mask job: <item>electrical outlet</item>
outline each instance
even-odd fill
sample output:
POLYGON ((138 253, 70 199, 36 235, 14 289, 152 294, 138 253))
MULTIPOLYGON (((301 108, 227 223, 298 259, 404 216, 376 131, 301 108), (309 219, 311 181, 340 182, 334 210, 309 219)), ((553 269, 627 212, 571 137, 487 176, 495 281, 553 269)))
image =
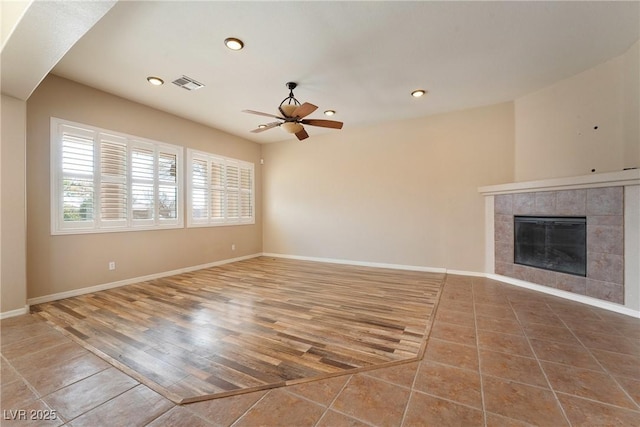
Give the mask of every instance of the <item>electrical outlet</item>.
POLYGON ((232 244, 231 246, 231 250, 234 251, 235 251, 236 247, 235 248, 235 244, 232 244))
POLYGON ((115 261, 110 261, 108 265, 109 270, 114 270, 116 269, 116 265, 115 261))

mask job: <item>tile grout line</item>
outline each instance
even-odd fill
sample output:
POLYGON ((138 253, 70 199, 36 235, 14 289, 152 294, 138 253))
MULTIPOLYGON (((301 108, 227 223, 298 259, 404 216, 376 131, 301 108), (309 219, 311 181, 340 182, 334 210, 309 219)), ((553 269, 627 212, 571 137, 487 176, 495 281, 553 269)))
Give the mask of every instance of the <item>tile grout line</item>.
MULTIPOLYGON (((376 370, 370 370, 372 371, 368 371, 360 373, 362 375, 374 380, 382 382, 391 385, 402 388, 407 390, 411 390, 412 386, 407 386, 395 383, 385 379, 370 375, 367 375, 366 372, 375 372, 376 370)), ((417 363, 419 364, 421 362, 409 362, 411 363, 406 363, 408 364, 413 363, 417 363)), ((379 370, 386 369, 388 368, 379 368, 381 369, 376 369, 379 370)), ((392 367, 400 366, 404 366, 402 365, 396 365, 392 367)))
POLYGON ((579 396, 565 392, 560 392, 559 390, 558 394, 575 398, 576 399, 583 400, 605 406, 613 408, 617 410, 629 411, 640 415, 640 411, 638 410, 623 407, 615 405, 610 403, 604 402, 587 397, 579 396))
MULTIPOLYGON (((55 409, 47 402, 44 399, 53 394, 68 387, 78 383, 86 379, 94 376, 110 368, 112 366, 108 366, 92 374, 45 394, 41 394, 13 365, 0 351, 0 356, 9 367, 15 372, 19 379, 15 381, 21 380, 37 398, 33 401, 40 401, 49 408, 55 409)), ((64 422, 62 423, 65 424, 94 409, 106 402, 106 401, 86 411, 75 417, 69 419, 63 418, 56 409, 57 416, 64 422)), ((44 351, 48 351, 69 343, 63 342, 47 348, 16 358, 19 359, 44 351)), ((55 331, 56 329, 45 320, 43 323, 55 331)), ((126 392, 140 384, 139 383, 119 394, 118 396, 126 392)), ((85 355, 80 354, 71 358, 71 360, 84 356, 85 355)), ((68 341, 83 348, 71 340, 68 341)), ((44 333, 34 336, 37 337, 44 334, 44 333)), ((34 316, 31 312, 28 316, 34 316)), ((91 354, 88 350, 87 354, 91 354)))
POLYGON ((479 335, 478 331, 477 318, 475 296, 475 280, 472 280, 471 283, 472 305, 473 303, 472 309, 474 321, 474 325, 476 341, 476 352, 478 360, 478 373, 480 384, 480 389, 481 401, 483 416, 484 427, 487 427, 487 411, 485 402, 484 383, 482 372, 481 356, 480 351, 479 335))
MULTIPOLYGON (((409 388, 409 395, 403 413, 402 417, 400 421, 400 426, 404 425, 410 404, 413 397, 414 391, 415 383, 417 379, 418 373, 421 368, 422 362, 426 353, 429 342, 427 337, 423 354, 423 358, 417 362, 416 370, 414 373, 413 379, 409 388)), ((433 329, 433 327, 436 321, 437 309, 439 307, 436 307, 436 311, 432 313, 433 317, 431 325, 430 334, 433 329)), ((445 280, 441 289, 440 294, 439 301, 441 300, 443 291, 446 284, 446 275, 444 280, 445 280)))
POLYGON ((326 410, 327 406, 319 402, 313 400, 307 397, 288 390, 289 387, 293 387, 296 385, 291 385, 293 386, 288 386, 280 387, 279 389, 295 398, 299 398, 310 403, 314 404, 314 405, 323 407, 326 410))
MULTIPOLYGON (((132 378, 136 382, 136 384, 120 393, 97 405, 66 421, 70 422, 75 419, 76 419, 85 414, 112 400, 133 389, 141 384, 141 383, 136 380, 132 378)), ((44 396, 40 399, 43 399, 63 389, 76 384, 87 379, 99 374, 109 369, 113 366, 110 366, 106 368, 75 382, 67 385, 44 396)), ((130 378, 126 373, 122 373, 130 378)), ((118 369, 114 367, 112 368, 118 369)))
MULTIPOLYGON (((42 400, 44 396, 40 394, 36 388, 20 373, 6 357, 0 353, 0 358, 4 360, 4 361, 13 371, 17 376, 19 378, 11 382, 22 381, 27 387, 36 397, 34 400, 29 402, 30 404, 34 401, 42 400)), ((48 406, 44 401, 42 402, 48 406)))
POLYGON ((152 419, 148 421, 150 422, 145 423, 145 426, 147 426, 151 424, 169 412, 174 409, 177 405, 172 402, 173 406, 169 408, 165 411, 159 414, 155 417, 152 419))
MULTIPOLYGON (((523 324, 518 315, 518 312, 514 309, 513 304, 511 300, 507 298, 507 300, 516 317, 517 322, 519 323, 523 331, 523 335, 537 363, 539 368, 548 384, 549 388, 553 395, 556 403, 560 409, 563 416, 567 422, 569 426, 573 425, 567 415, 565 410, 560 401, 555 390, 552 385, 549 379, 547 374, 544 369, 541 362, 538 357, 530 341, 530 339, 523 324)), ((553 310, 546 301, 544 304, 555 314, 553 310)))
MULTIPOLYGON (((424 395, 435 398, 436 400, 440 400, 470 409, 476 411, 483 411, 483 409, 479 407, 471 405, 467 403, 463 403, 449 398, 434 394, 429 392, 416 389, 414 391, 415 393, 424 395)), ((510 417, 502 416, 508 418, 510 417)))
POLYGON ((228 425, 231 427, 235 425, 241 419, 259 403, 266 398, 266 396, 274 389, 270 389, 261 397, 245 411, 239 416, 231 423, 228 425))
MULTIPOLYGON (((33 392, 36 397, 36 399, 25 404, 32 404, 39 401, 43 404, 50 409, 55 410, 49 403, 43 400, 43 396, 41 396, 31 384, 28 380, 18 373, 20 379, 15 381, 21 380, 27 387, 29 389, 33 392)), ((70 421, 60 415, 56 409, 56 414, 57 419, 63 422, 63 425, 70 421)))
MULTIPOLYGON (((4 355, 0 355, 11 368, 16 372, 19 377, 19 380, 22 380, 33 393, 37 397, 34 401, 40 401, 48 407, 52 409, 56 409, 50 404, 43 399, 45 399, 55 393, 68 387, 99 374, 110 368, 110 366, 72 383, 43 395, 38 392, 31 384, 8 360, 4 355)), ((137 384, 103 402, 96 406, 91 408, 72 418, 67 419, 61 416, 58 410, 56 412, 64 424, 68 423, 93 410, 114 399, 140 385, 142 384, 135 380, 137 384)))
POLYGON ((113 400, 143 384, 139 383, 130 388, 112 397, 96 406, 89 409, 67 421, 68 422, 70 422, 77 419, 82 416, 96 409, 113 400))
POLYGON ((183 408, 196 417, 206 422, 207 424, 214 425, 212 421, 211 421, 203 415, 189 407, 195 403, 200 403, 198 402, 194 402, 190 404, 179 405, 175 404, 174 405, 173 409, 177 407, 183 408))
MULTIPOLYGON (((625 388, 620 384, 614 374, 609 371, 595 356, 591 351, 591 349, 584 344, 573 330, 563 319, 558 316, 563 324, 570 332, 598 365, 614 382, 618 387, 631 402, 638 407, 636 411, 640 411, 640 404, 633 399, 625 388)), ((606 402, 595 401, 597 402, 607 404, 606 402)), ((623 353, 611 352, 618 354, 625 354, 623 353)), ((611 405, 618 408, 621 407, 615 405, 611 405)), ((577 396, 575 397, 582 398, 581 396, 577 396)), ((606 320, 602 319, 601 320, 606 322, 606 320)), ((562 394, 568 394, 567 392, 562 394)), ((600 349, 603 351, 608 351, 604 350, 600 349)))
POLYGON ((316 427, 319 423, 326 415, 330 410, 345 416, 356 420, 370 426, 375 427, 374 425, 357 417, 347 414, 343 412, 332 407, 335 402, 342 393, 347 386, 351 381, 355 374, 352 374, 340 390, 328 405, 322 415, 314 425, 316 427))
MULTIPOLYGON (((332 408, 331 409, 327 408, 327 412, 330 410, 344 416, 355 420, 361 423, 371 427, 379 427, 379 426, 370 422, 346 413, 336 409, 332 408)), ((318 423, 323 418, 324 418, 325 413, 318 421, 318 423)))

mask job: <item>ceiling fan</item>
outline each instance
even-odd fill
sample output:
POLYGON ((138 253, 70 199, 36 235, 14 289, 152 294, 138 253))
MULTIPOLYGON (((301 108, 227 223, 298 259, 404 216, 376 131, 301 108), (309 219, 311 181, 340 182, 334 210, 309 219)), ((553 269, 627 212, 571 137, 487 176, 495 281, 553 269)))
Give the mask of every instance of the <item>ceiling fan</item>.
POLYGON ((318 107, 312 104, 306 102, 302 104, 293 96, 293 89, 297 88, 297 83, 289 81, 286 85, 290 92, 288 97, 281 102, 278 109, 282 116, 250 110, 243 110, 243 112, 253 114, 275 118, 281 120, 262 125, 250 132, 255 133, 259 133, 275 127, 282 127, 286 132, 295 134, 300 141, 310 137, 302 125, 307 125, 338 129, 342 129, 343 123, 338 121, 318 119, 303 119, 307 116, 315 111, 318 107))

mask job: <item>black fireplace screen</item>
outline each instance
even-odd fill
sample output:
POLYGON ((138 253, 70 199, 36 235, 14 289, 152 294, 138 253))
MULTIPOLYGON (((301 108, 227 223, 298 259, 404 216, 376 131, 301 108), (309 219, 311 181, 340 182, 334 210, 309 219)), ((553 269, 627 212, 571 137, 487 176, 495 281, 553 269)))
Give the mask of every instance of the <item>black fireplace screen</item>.
POLYGON ((514 263, 524 265, 581 276, 586 276, 586 217, 548 217, 514 216, 514 263))

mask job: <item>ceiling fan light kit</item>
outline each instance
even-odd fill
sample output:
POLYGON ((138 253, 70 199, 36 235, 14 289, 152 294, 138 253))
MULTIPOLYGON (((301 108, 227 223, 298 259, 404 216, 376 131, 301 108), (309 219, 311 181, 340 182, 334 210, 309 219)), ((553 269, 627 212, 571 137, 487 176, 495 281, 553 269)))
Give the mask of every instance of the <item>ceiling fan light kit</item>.
POLYGON ((343 123, 338 121, 317 119, 305 119, 305 117, 314 112, 318 107, 312 104, 306 102, 302 104, 294 97, 293 91, 298 85, 294 82, 288 82, 286 85, 289 90, 289 95, 280 104, 278 109, 282 116, 250 110, 243 110, 243 112, 258 115, 275 118, 282 121, 274 122, 260 125, 255 129, 250 132, 257 133, 276 127, 280 127, 287 132, 295 135, 300 141, 309 137, 303 125, 307 125, 337 129, 342 129, 343 123))
POLYGON ((284 122, 280 127, 287 132, 293 134, 299 132, 304 129, 302 125, 300 123, 290 122, 284 122))
POLYGON ((290 116, 291 116, 298 106, 299 104, 298 105, 294 105, 290 104, 284 105, 281 104, 279 108, 279 109, 285 117, 290 116))

